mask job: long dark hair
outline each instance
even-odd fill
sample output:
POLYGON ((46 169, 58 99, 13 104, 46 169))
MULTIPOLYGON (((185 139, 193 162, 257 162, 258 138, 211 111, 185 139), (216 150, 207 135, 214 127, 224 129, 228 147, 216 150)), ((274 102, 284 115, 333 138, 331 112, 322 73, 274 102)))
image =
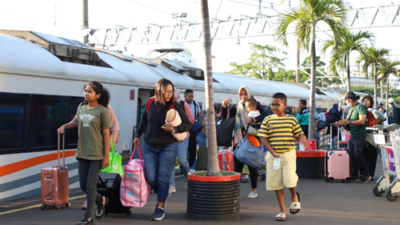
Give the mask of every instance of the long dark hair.
POLYGON ((174 87, 173 83, 170 80, 166 79, 162 79, 158 81, 155 86, 155 100, 159 108, 161 108, 166 105, 167 105, 167 103, 164 98, 163 95, 166 91, 168 85, 171 85, 172 87, 172 96, 170 101, 169 102, 171 104, 175 104, 174 87))
POLYGON ((96 81, 92 81, 85 84, 84 88, 86 88, 87 85, 90 85, 93 89, 96 94, 100 94, 100 98, 97 100, 99 104, 107 108, 107 107, 109 103, 110 98, 110 94, 106 88, 104 88, 102 84, 96 81))

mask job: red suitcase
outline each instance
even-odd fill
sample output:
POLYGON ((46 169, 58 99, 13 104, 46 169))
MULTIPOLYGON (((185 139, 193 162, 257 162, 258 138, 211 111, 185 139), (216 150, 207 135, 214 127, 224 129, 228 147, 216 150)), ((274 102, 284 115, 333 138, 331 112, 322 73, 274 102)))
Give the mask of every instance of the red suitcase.
POLYGON ((335 179, 336 180, 342 180, 342 182, 346 182, 349 183, 350 173, 350 157, 347 151, 331 151, 331 150, 326 152, 325 159, 325 177, 327 182, 333 183, 335 179))
POLYGON ((41 196, 42 210, 50 207, 60 209, 62 204, 68 207, 72 205, 69 202, 69 180, 68 169, 65 165, 65 147, 64 145, 65 135, 63 135, 63 166, 60 166, 60 134, 58 137, 58 166, 46 167, 41 170, 41 196))
POLYGON ((234 171, 234 158, 233 153, 229 150, 221 150, 219 151, 218 152, 218 159, 220 170, 227 171, 234 171))

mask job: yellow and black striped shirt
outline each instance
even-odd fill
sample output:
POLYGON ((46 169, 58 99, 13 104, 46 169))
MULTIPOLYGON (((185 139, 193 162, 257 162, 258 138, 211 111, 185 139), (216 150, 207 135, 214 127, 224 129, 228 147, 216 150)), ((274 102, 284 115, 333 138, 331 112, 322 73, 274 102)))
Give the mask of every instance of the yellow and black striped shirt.
POLYGON ((267 138, 268 141, 276 153, 280 154, 288 152, 295 149, 295 138, 302 134, 304 134, 295 117, 288 115, 284 117, 279 117, 275 115, 267 116, 262 123, 261 128, 258 133, 258 136, 267 138))

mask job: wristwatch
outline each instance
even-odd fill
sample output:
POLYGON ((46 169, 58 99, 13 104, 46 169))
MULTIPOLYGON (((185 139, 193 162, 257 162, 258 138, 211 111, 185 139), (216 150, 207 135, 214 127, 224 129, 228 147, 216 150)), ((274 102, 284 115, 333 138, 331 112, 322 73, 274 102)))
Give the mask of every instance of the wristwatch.
POLYGON ((173 134, 176 132, 175 127, 172 133, 173 134))

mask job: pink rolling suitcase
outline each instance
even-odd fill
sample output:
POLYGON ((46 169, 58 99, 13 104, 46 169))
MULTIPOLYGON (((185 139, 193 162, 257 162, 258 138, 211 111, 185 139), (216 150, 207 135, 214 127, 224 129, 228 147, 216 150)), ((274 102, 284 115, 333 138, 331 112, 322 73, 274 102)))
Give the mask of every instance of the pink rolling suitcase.
POLYGON ((334 180, 342 180, 342 182, 346 182, 349 183, 350 175, 350 157, 347 151, 331 151, 331 150, 326 152, 325 159, 325 174, 326 182, 334 183, 334 180))
POLYGON ((41 173, 41 201, 42 205, 41 208, 44 209, 53 207, 59 209, 61 208, 61 205, 66 205, 64 206, 69 207, 72 205, 69 201, 69 181, 68 168, 65 164, 65 148, 64 144, 65 140, 65 134, 63 134, 63 166, 60 166, 60 133, 58 136, 58 165, 50 167, 42 168, 41 173))

